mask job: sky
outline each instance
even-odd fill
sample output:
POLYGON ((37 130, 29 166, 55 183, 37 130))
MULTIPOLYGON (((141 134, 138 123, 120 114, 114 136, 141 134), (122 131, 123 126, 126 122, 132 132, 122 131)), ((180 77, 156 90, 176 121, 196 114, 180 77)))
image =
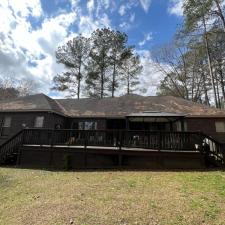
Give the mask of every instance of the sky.
POLYGON ((9 76, 16 79, 24 78, 35 81, 38 91, 53 97, 61 97, 65 96, 61 93, 51 91, 53 77, 64 70, 63 66, 56 63, 55 56, 55 49, 60 45, 80 34, 88 37, 94 29, 106 27, 127 33, 128 37, 128 43, 135 46, 136 51, 140 56, 143 67, 143 71, 140 75, 140 87, 144 87, 147 91, 144 95, 155 95, 159 83, 163 75, 153 70, 151 66, 152 61, 150 50, 170 41, 177 29, 182 23, 182 0, 0 0, 0 77, 9 76))

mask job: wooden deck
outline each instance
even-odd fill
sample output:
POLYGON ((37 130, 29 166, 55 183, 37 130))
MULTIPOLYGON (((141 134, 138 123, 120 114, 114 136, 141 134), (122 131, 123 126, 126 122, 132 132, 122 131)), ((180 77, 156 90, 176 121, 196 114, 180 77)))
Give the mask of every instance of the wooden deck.
POLYGON ((17 164, 21 166, 36 167, 43 167, 61 169, 65 167, 74 169, 83 168, 169 168, 202 168, 208 163, 215 165, 224 166, 224 145, 218 142, 204 134, 199 132, 163 132, 119 130, 60 130, 38 129, 25 129, 14 136, 0 147, 0 164, 7 162, 8 158, 18 156, 17 164))

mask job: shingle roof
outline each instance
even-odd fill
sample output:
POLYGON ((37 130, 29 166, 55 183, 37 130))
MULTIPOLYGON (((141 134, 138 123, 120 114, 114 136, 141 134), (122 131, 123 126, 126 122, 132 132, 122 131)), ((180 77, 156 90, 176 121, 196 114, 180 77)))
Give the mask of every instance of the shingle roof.
POLYGON ((75 99, 53 99, 43 94, 36 94, 38 95, 33 95, 10 100, 0 101, 0 112, 11 111, 51 111, 73 117, 124 117, 130 114, 135 113, 141 113, 145 111, 156 111, 166 113, 184 114, 188 116, 205 117, 225 117, 225 110, 221 110, 196 103, 179 98, 170 96, 143 96, 132 94, 114 98, 95 99, 91 98, 75 99))
POLYGON ((4 100, 0 101, 0 112, 3 111, 1 112, 7 111, 7 112, 23 111, 54 111, 54 112, 62 114, 63 112, 63 110, 59 104, 53 99, 43 94, 35 94, 37 95, 32 95, 8 100, 4 100))
POLYGON ((83 99, 57 99, 57 102, 61 105, 66 109, 68 115, 75 117, 83 116, 88 117, 96 116, 101 117, 123 117, 128 115, 132 113, 140 113, 146 111, 157 111, 166 113, 170 113, 185 114, 191 116, 214 116, 225 117, 225 111, 210 107, 200 104, 189 101, 184 99, 171 96, 143 96, 132 94, 114 98, 94 99, 89 98, 83 99))

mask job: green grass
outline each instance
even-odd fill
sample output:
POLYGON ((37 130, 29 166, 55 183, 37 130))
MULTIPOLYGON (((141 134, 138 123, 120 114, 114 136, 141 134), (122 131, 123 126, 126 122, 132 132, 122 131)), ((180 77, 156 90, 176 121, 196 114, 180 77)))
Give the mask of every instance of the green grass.
POLYGON ((212 172, 134 172, 121 171, 71 172, 53 172, 41 170, 26 170, 10 168, 0 168, 0 224, 3 225, 63 225, 72 223, 78 225, 157 225, 225 225, 225 172, 214 171, 212 172))

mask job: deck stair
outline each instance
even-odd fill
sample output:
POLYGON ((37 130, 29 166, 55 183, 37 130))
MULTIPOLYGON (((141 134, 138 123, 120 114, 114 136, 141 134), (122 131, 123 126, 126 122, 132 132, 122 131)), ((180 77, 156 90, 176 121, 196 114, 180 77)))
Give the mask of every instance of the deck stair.
POLYGON ((225 167, 225 144, 220 143, 211 137, 205 134, 201 133, 202 142, 202 146, 201 152, 204 154, 206 163, 209 167, 225 167))
POLYGON ((25 130, 22 130, 20 131, 11 137, 0 146, 0 165, 3 164, 8 164, 15 163, 16 157, 17 159, 18 151, 19 147, 22 145, 23 141, 22 142, 24 131, 25 130))

